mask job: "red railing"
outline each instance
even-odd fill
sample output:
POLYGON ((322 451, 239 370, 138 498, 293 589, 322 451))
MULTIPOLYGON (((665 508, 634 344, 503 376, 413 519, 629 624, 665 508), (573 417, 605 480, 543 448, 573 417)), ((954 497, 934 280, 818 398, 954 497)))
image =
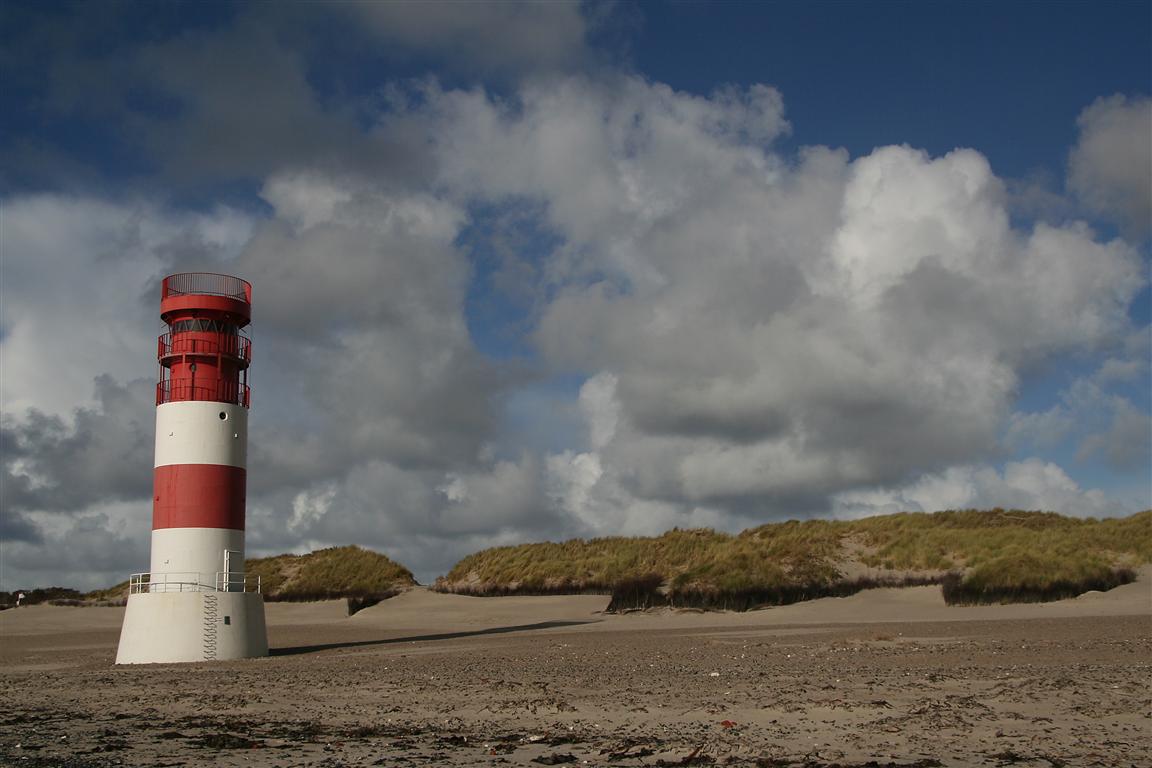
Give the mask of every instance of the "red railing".
POLYGON ((220 402, 241 405, 246 408, 250 407, 250 387, 244 383, 218 382, 206 384, 194 384, 192 379, 165 379, 157 383, 156 396, 156 405, 171 402, 200 401, 220 402))
POLYGON ((176 334, 175 339, 171 332, 158 336, 158 357, 162 359, 169 356, 185 354, 202 355, 223 355, 241 360, 246 364, 251 362, 251 340, 243 335, 221 334, 214 339, 209 339, 190 337, 186 333, 176 334))
POLYGON ((165 277, 162 283, 162 300, 170 296, 191 295, 207 295, 228 297, 251 303, 251 285, 246 281, 233 276, 215 273, 179 273, 165 277))

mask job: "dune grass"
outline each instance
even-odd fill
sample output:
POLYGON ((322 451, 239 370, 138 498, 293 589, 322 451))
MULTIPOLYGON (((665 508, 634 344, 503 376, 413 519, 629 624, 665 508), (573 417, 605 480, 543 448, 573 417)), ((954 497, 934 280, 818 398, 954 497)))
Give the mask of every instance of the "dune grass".
POLYGON ((306 601, 348 598, 363 600, 369 598, 383 599, 416 584, 411 571, 382 554, 354 546, 326 548, 304 555, 287 554, 265 558, 249 559, 246 564, 248 576, 260 576, 265 601, 306 601))
POLYGON ((82 604, 86 606, 99 607, 120 607, 126 605, 130 586, 130 580, 126 580, 111 587, 95 590, 85 593, 82 597, 82 604))
MULTIPOLYGON (((326 548, 304 555, 287 554, 246 560, 246 572, 249 577, 259 576, 265 602, 347 599, 350 614, 395 595, 416 583, 411 571, 381 554, 355 546, 326 548)), ((112 587, 80 595, 73 591, 67 604, 82 605, 125 605, 130 583, 125 581, 112 587)), ((57 599, 54 604, 66 604, 57 599)))
POLYGON ((964 510, 939 512, 931 515, 906 513, 863 519, 850 524, 876 550, 863 559, 867 564, 892 569, 937 569, 972 568, 997 559, 1032 553, 1071 563, 1082 557, 1095 554, 1136 562, 1152 562, 1152 509, 1124 518, 1096 519, 1067 517, 1053 513, 995 509, 987 511, 964 510))
POLYGON ((588 592, 613 594, 613 606, 620 609, 665 605, 742 610, 760 605, 783 604, 816 597, 847 594, 873 586, 945 583, 945 597, 949 604, 1058 599, 1092 589, 1109 588, 1134 579, 1133 567, 1152 561, 1152 510, 1121 519, 1078 519, 1045 512, 995 509, 896 514, 853 521, 792 521, 761 526, 733 535, 707 530, 674 530, 657 537, 620 537, 499 547, 466 556, 433 586, 439 591, 474 595, 553 594, 588 592), (850 562, 871 569, 867 575, 848 575, 850 562))

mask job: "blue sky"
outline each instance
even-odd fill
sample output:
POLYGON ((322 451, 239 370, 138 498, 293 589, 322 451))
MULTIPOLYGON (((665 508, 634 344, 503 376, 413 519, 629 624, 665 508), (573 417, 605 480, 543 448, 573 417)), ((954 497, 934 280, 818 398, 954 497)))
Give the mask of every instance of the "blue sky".
POLYGON ((676 525, 736 529, 771 520, 959 507, 1012 506, 1111 516, 1152 506, 1149 263, 1152 3, 349 3, 307 4, 7 2, 0 10, 0 341, 3 420, 3 587, 63 582, 98 587, 141 567, 147 559, 157 280, 170 271, 234 272, 254 282, 256 351, 247 546, 256 555, 359 542, 398 558, 427 580, 478 547, 546 538, 659 532, 676 525))
POLYGON ((881 145, 907 143, 939 155, 959 146, 975 147, 985 154, 999 173, 1018 178, 1037 171, 1061 175, 1069 146, 1075 141, 1075 118, 1086 104, 1103 94, 1148 92, 1148 3, 890 3, 670 3, 645 16, 633 50, 637 68, 648 76, 686 90, 706 93, 718 82, 745 83, 768 80, 786 95, 788 113, 802 142, 846 147, 855 156, 881 145))

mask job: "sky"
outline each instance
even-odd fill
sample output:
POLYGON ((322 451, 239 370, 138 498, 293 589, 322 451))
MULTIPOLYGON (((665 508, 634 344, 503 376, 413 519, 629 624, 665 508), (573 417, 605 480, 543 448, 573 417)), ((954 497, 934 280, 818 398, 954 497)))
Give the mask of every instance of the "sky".
POLYGON ((707 527, 735 531, 772 521, 1003 506, 1102 517, 1152 508, 1152 300, 1152 2, 414 3, 10 2, 0 3, 0 588, 113 585, 148 563, 160 279, 178 271, 220 271, 252 281, 254 324, 247 511, 249 557, 357 543, 394 557, 427 583, 471 551, 502 544, 707 527))

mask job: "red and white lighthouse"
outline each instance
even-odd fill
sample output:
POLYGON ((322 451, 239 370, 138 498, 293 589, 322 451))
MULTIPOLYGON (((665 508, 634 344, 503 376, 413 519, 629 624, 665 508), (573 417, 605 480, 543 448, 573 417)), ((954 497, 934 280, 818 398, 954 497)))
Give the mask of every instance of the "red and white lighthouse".
POLYGON ((117 657, 117 664, 234 659, 268 655, 263 604, 259 581, 244 574, 244 543, 247 427, 250 392, 247 381, 252 346, 246 331, 251 319, 251 284, 233 276, 205 273, 180 273, 163 279, 160 314, 168 329, 157 342, 160 373, 156 391, 157 407, 150 572, 133 575, 117 657))

